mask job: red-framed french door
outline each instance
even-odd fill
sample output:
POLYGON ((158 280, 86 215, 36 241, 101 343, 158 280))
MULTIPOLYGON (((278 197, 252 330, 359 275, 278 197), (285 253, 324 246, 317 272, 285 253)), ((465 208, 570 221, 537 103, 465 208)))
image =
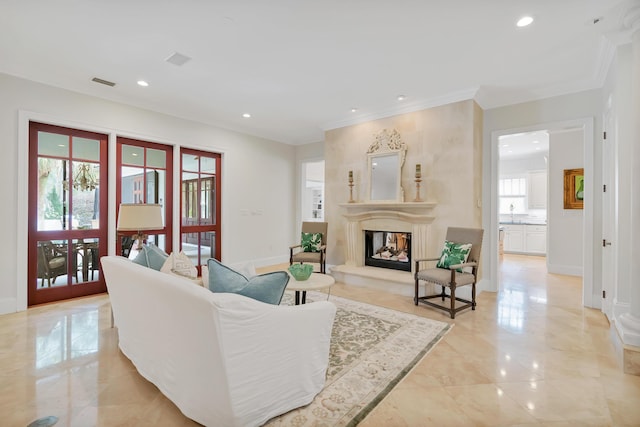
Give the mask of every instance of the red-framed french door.
POLYGON ((34 122, 29 123, 28 266, 28 305, 32 305, 106 292, 106 286, 101 272, 99 258, 107 252, 107 175, 108 135, 34 122))
POLYGON ((209 257, 221 260, 221 154, 181 148, 181 250, 186 253, 199 270, 209 257))
MULTIPOLYGON (((116 162, 116 209, 118 214, 120 203, 139 203, 160 204, 162 208, 164 227, 160 229, 144 231, 149 237, 148 241, 153 243, 168 253, 172 250, 173 158, 173 147, 168 145, 154 143, 122 137, 117 137, 116 162)), ((129 256, 133 242, 131 238, 132 233, 118 233, 116 245, 116 254, 124 256, 129 256)))

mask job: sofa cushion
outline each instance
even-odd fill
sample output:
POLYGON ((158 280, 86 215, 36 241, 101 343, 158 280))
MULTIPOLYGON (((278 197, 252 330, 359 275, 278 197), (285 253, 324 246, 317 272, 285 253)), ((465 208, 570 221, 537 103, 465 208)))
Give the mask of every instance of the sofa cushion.
POLYGON ((143 246, 139 253, 133 260, 134 263, 160 271, 166 260, 169 256, 165 252, 154 244, 150 243, 147 245, 143 246))
POLYGON ((243 275, 226 266, 214 259, 208 259, 208 271, 209 275, 208 286, 211 291, 215 293, 234 293, 248 297, 267 303, 277 305, 280 303, 289 279, 289 274, 283 271, 273 272, 255 276, 249 279, 243 275))
POLYGON ((163 265, 160 271, 166 273, 171 273, 192 279, 197 278, 197 270, 190 258, 181 250, 178 254, 174 252, 168 256, 163 265))

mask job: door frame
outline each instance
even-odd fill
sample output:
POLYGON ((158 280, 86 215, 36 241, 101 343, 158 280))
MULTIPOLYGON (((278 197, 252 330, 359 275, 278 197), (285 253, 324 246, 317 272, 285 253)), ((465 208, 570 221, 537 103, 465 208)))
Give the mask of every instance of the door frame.
MULTIPOLYGON (((183 155, 188 154, 200 156, 205 155, 209 156, 214 159, 216 168, 214 183, 215 197, 215 209, 214 224, 210 225, 206 225, 186 226, 193 232, 201 233, 209 228, 215 228, 215 257, 218 261, 222 261, 222 240, 223 236, 222 229, 222 192, 223 178, 222 180, 223 169, 222 165, 223 153, 215 151, 208 150, 183 146, 178 148, 177 152, 179 157, 179 170, 177 176, 180 178, 176 180, 179 189, 177 194, 179 199, 177 220, 179 224, 176 236, 179 243, 180 250, 182 250, 182 236, 184 232, 183 217, 182 213, 184 208, 183 203, 184 198, 183 191, 183 155)), ((201 178, 198 170, 197 188, 198 200, 200 195, 200 188, 201 178)), ((200 275, 200 265, 196 265, 200 275)), ((198 249, 199 254, 201 249, 198 249)))
POLYGON ((602 154, 602 184, 607 186, 605 191, 601 186, 602 196, 602 237, 603 241, 602 256, 602 273, 601 277, 602 287, 602 310, 609 320, 613 319, 614 297, 618 279, 614 261, 618 258, 618 247, 617 242, 613 241, 617 235, 617 222, 615 218, 615 207, 617 203, 617 193, 615 175, 615 158, 617 158, 617 136, 612 122, 611 101, 607 105, 603 117, 602 154), (605 241, 610 244, 605 246, 605 241))
POLYGON ((484 251, 491 254, 483 263, 485 271, 489 271, 489 278, 483 278, 480 283, 480 289, 497 292, 499 288, 498 266, 499 262, 498 243, 498 158, 499 137, 510 134, 545 130, 550 131, 572 128, 582 128, 584 136, 584 147, 585 195, 583 231, 584 240, 583 263, 583 293, 582 304, 587 307, 600 308, 601 304, 601 298, 595 298, 593 281, 596 274, 593 264, 594 255, 600 255, 600 251, 594 251, 594 239, 598 238, 594 234, 594 190, 596 186, 595 180, 594 137, 594 121, 593 117, 546 123, 491 132, 491 138, 488 150, 484 152, 483 171, 483 180, 485 184, 483 194, 484 205, 489 207, 483 213, 483 227, 488 230, 484 251))
MULTIPOLYGON (((106 292, 106 285, 103 275, 99 273, 97 281, 90 281, 73 284, 71 280, 71 258, 75 254, 68 245, 66 255, 67 259, 67 269, 66 276, 68 281, 67 285, 37 288, 38 251, 37 242, 43 240, 64 240, 68 241, 85 238, 98 238, 102 249, 99 253, 105 254, 108 240, 108 220, 109 216, 108 201, 108 134, 88 131, 64 126, 53 125, 36 121, 30 121, 28 125, 29 139, 28 159, 29 163, 28 174, 28 230, 27 245, 28 259, 27 288, 29 305, 34 305, 106 292), (100 143, 99 150, 100 180, 103 184, 99 193, 99 210, 100 216, 98 229, 84 230, 70 228, 66 230, 38 231, 37 226, 38 192, 38 135, 40 131, 67 136, 94 139, 98 139, 100 143)), ((73 152, 69 146, 69 168, 73 165, 73 152)), ((73 199, 70 195, 69 200, 71 213, 73 213, 73 199)))
MULTIPOLYGON (((169 154, 165 160, 165 198, 163 202, 164 212, 165 216, 163 233, 157 233, 161 230, 148 230, 147 234, 165 234, 165 251, 168 253, 172 252, 174 240, 173 231, 174 195, 174 163, 173 158, 178 148, 174 145, 154 142, 137 138, 133 138, 118 134, 116 137, 115 150, 115 172, 114 176, 115 186, 115 218, 117 219, 119 212, 119 208, 122 198, 122 144, 127 145, 164 151, 169 154)), ((120 252, 122 234, 116 231, 115 246, 116 253, 120 252)), ((146 157, 144 163, 144 168, 146 172, 146 157)), ((144 178, 146 183, 148 170, 144 178)))

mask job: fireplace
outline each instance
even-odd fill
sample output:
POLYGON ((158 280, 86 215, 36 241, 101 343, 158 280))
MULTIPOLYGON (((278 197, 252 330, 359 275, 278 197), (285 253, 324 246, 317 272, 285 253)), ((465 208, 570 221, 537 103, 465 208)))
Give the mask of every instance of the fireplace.
POLYGON ((364 230, 364 236, 365 242, 364 247, 365 251, 364 256, 364 265, 406 271, 411 271, 411 232, 380 231, 364 230))

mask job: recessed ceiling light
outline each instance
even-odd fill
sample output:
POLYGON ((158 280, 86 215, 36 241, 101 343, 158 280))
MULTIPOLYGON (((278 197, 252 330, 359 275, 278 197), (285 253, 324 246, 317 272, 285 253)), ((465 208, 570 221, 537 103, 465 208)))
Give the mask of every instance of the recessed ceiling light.
POLYGON ((406 97, 403 95, 398 95, 397 98, 398 101, 403 101, 406 97))
POLYGON ((242 113, 242 117, 246 118, 250 118, 251 116, 252 115, 248 113, 244 113, 243 115, 242 113))
POLYGON ((138 156, 138 154, 136 153, 132 153, 132 156, 138 156))
POLYGON ((137 83, 138 85, 143 87, 147 87, 149 86, 148 82, 147 82, 143 80, 141 80, 137 81, 137 83))
POLYGON ((357 108, 353 108, 352 107, 351 112, 356 112, 357 110, 357 108))
POLYGON ((503 144, 502 147, 509 147, 509 144, 503 144))
POLYGON ((63 148, 67 146, 64 144, 58 144, 58 147, 63 147, 63 148))
POLYGON ((513 153, 513 151, 511 150, 509 150, 508 153, 513 153))
POLYGON ((537 144, 540 142, 537 140, 532 141, 533 144, 537 144))
POLYGON ((523 17, 517 21, 517 26, 520 27, 524 27, 529 25, 533 22, 533 18, 529 16, 525 16, 523 17))
POLYGON ((540 150, 540 147, 536 147, 535 150, 540 150))

